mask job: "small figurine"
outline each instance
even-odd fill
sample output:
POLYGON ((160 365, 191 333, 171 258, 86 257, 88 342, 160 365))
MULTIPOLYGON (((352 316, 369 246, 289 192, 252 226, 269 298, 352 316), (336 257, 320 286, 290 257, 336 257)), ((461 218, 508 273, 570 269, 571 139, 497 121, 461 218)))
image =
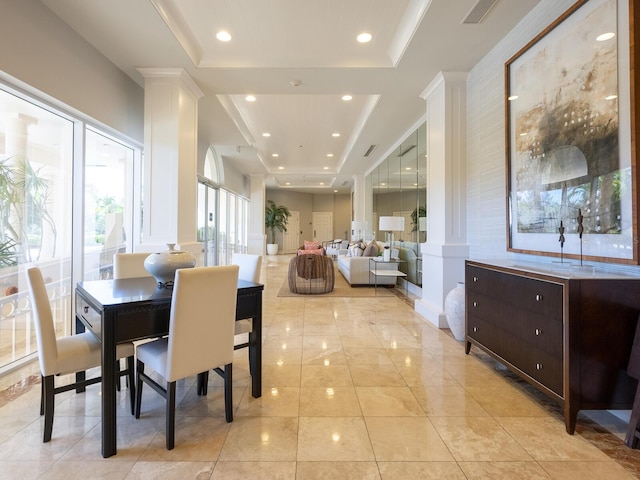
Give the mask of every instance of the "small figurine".
POLYGON ((560 223, 559 232, 559 240, 561 249, 561 253, 560 258, 561 258, 560 262, 563 263, 563 248, 565 240, 565 236, 564 235, 565 229, 563 225, 563 221, 561 219, 560 223))
POLYGON ((578 221, 577 233, 579 234, 579 238, 582 239, 582 235, 584 230, 583 223, 583 216, 581 212, 581 209, 579 209, 578 212, 577 223, 578 221))

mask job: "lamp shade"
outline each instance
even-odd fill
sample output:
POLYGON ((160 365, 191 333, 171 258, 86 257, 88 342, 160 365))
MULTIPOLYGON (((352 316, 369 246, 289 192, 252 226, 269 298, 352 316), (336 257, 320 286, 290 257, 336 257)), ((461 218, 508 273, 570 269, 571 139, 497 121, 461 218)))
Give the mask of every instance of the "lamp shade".
POLYGON ((404 231, 404 217, 390 216, 379 216, 379 230, 384 231, 404 231))

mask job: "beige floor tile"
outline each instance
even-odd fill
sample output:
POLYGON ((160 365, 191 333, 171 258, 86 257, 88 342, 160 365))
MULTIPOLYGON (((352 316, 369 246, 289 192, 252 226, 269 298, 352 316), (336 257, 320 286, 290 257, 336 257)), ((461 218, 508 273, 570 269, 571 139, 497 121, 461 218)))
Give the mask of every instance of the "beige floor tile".
POLYGON ((375 462, 298 462, 296 480, 312 480, 329 479, 352 480, 380 480, 380 476, 378 471, 378 467, 375 462))
POLYGON ((637 477, 627 472, 624 468, 612 461, 605 461, 601 462, 593 461, 580 461, 578 462, 540 462, 541 467, 549 473, 550 477, 556 480, 628 480, 637 479, 637 477))
POLYGON ((54 461, 31 461, 9 460, 0 460, 0 470, 3 480, 36 480, 53 465, 54 461))
POLYGON ((498 417, 539 416, 547 416, 546 411, 533 400, 522 392, 516 389, 511 385, 506 385, 501 387, 478 387, 468 386, 466 391, 471 394, 482 407, 493 416, 498 417))
POLYGON ((468 480, 478 480, 491 479, 502 480, 547 480, 551 478, 547 472, 536 462, 460 462, 459 465, 468 480))
POLYGON ((382 480, 465 480, 465 476, 459 467, 455 462, 417 462, 412 461, 408 462, 378 462, 382 480))
POLYGON ((317 364, 324 364, 326 359, 333 365, 345 364, 346 362, 342 344, 339 336, 325 336, 314 335, 303 337, 302 365, 317 364))
MULTIPOLYGON (((262 383, 263 387, 280 386, 300 386, 301 372, 301 365, 263 365, 262 374, 262 383)), ((235 375, 234 377, 234 384, 235 382, 235 375)))
POLYGON ((244 416, 287 417, 298 416, 300 396, 300 387, 283 387, 273 386, 271 387, 263 387, 261 398, 254 398, 249 388, 245 393, 236 412, 236 416, 240 417, 244 416))
POLYGON ((419 386, 417 387, 411 387, 411 391, 424 411, 429 416, 489 416, 489 414, 463 387, 457 386, 433 386, 425 387, 419 386))
POLYGON ((346 348, 383 348, 378 336, 373 335, 358 335, 354 336, 346 335, 341 336, 342 345, 346 348))
POLYGON ((344 352, 347 364, 352 365, 389 365, 393 364, 388 354, 386 349, 373 347, 345 347, 344 352))
POLYGON ((355 388, 364 417, 377 416, 393 416, 397 417, 412 416, 424 416, 425 413, 411 391, 408 387, 357 387, 355 388))
POLYGON ((138 462, 133 467, 129 473, 125 478, 127 480, 151 480, 155 479, 172 480, 199 479, 205 479, 210 477, 213 470, 214 462, 138 462))
POLYGON ((303 330, 303 334, 306 336, 315 336, 313 335, 322 336, 327 336, 325 335, 334 336, 338 336, 339 332, 336 323, 327 325, 323 324, 305 324, 303 330))
POLYGON ((85 480, 89 475, 93 478, 98 478, 108 480, 121 480, 126 478, 130 470, 134 467, 134 463, 124 462, 108 462, 101 460, 67 461, 61 460, 52 465, 50 469, 43 473, 40 479, 45 480, 85 480))
POLYGON ((263 354, 263 365, 301 365, 302 351, 302 347, 297 347, 293 348, 289 347, 285 344, 284 348, 281 347, 277 348, 273 347, 267 348, 263 348, 262 352, 263 354))
POLYGON ((423 461, 450 462, 455 460, 431 423, 426 417, 421 418, 377 417, 366 417, 365 419, 377 461, 392 462, 404 461, 419 462, 423 461))
POLYGON ((296 462, 275 462, 218 462, 215 466, 211 480, 296 480, 296 462))
POLYGON ((223 462, 234 461, 295 461, 298 443, 298 418, 294 417, 237 417, 233 421, 218 460, 223 462))
POLYGON ((305 417, 328 417, 335 416, 339 417, 356 416, 362 416, 362 412, 358 398, 354 387, 303 387, 300 391, 300 416, 305 417))
POLYGON ((411 386, 436 387, 455 387, 460 386, 459 382, 454 379, 439 363, 432 361, 428 362, 413 363, 406 365, 396 364, 397 368, 407 385, 411 386))
POLYGON ((568 435, 565 430, 564 423, 557 418, 500 417, 496 419, 513 438, 537 461, 604 461, 609 460, 608 456, 578 434, 568 435))
POLYGON ((305 387, 310 386, 324 386, 328 387, 353 386, 353 382, 350 370, 347 365, 330 365, 303 365, 301 369, 301 386, 305 387))
POLYGON ((299 421, 297 461, 374 461, 373 451, 363 417, 300 417, 299 421))
POLYGON ((394 365, 351 365, 349 366, 353 380, 355 386, 406 386, 406 383, 394 365))
POLYGON ((428 417, 457 461, 532 461, 533 459, 503 428, 495 419, 488 417, 428 417))

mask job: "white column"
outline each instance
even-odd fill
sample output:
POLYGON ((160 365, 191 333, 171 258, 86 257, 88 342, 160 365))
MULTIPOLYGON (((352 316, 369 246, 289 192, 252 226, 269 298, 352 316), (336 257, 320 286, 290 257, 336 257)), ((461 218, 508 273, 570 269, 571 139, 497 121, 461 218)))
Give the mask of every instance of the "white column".
MULTIPOLYGON (((365 174, 357 174, 353 175, 353 183, 354 181, 352 200, 353 216, 352 221, 360 222, 363 226, 366 221, 366 198, 367 192, 365 184, 365 174)), ((352 240, 356 238, 364 238, 365 234, 371 229, 363 228, 358 232, 354 232, 350 231, 349 239, 352 240)))
POLYGON ((460 282, 464 282, 464 263, 469 251, 466 236, 466 73, 445 73, 441 72, 420 96, 427 101, 426 138, 427 160, 427 242, 421 245, 423 268, 422 298, 414 303, 416 311, 440 328, 447 327, 444 306, 446 295, 460 282))
POLYGON ((143 167, 144 183, 143 242, 137 250, 144 251, 166 251, 166 243, 175 243, 179 249, 191 252, 199 258, 203 246, 196 241, 197 219, 197 131, 198 99, 204 95, 188 74, 182 68, 139 68, 140 73, 145 77, 144 137, 145 146, 143 167))
POLYGON ((250 198, 251 202, 249 224, 248 247, 248 253, 266 256, 265 246, 266 244, 265 223, 266 191, 265 180, 265 175, 261 174, 253 174, 249 176, 250 178, 250 198))

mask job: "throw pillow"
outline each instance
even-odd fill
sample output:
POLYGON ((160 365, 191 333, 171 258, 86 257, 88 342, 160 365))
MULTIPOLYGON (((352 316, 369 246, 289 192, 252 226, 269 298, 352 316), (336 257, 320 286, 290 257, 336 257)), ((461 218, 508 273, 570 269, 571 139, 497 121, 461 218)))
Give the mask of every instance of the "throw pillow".
POLYGON ((370 242, 367 246, 363 252, 362 256, 369 257, 374 257, 378 256, 378 250, 377 246, 375 242, 370 242))
POLYGON ((318 242, 316 241, 306 241, 305 239, 304 244, 304 249, 307 250, 315 250, 320 248, 320 246, 318 242))

